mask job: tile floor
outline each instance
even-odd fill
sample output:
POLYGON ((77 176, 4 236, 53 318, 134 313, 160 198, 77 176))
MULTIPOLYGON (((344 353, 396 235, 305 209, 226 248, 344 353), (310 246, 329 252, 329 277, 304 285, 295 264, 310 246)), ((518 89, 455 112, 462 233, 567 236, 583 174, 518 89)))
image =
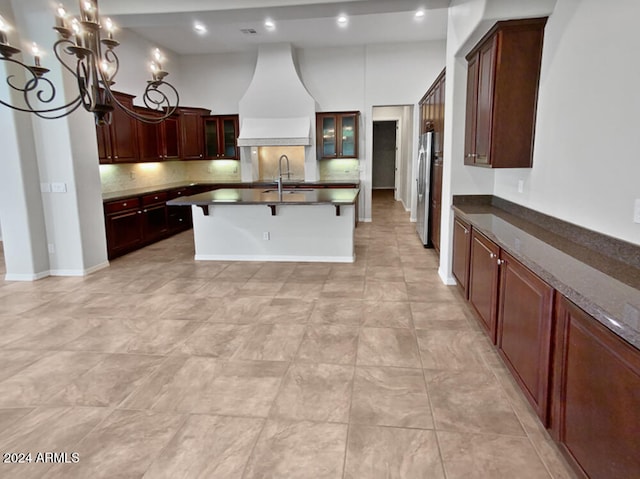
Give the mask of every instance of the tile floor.
POLYGON ((190 231, 111 262, 111 267, 85 278, 49 278, 32 283, 0 282, 0 452, 78 452, 77 464, 0 464, 0 478, 141 478, 474 478, 574 478, 454 288, 442 285, 436 273, 437 259, 432 250, 423 249, 403 208, 384 192, 374 195, 373 223, 361 223, 357 229, 357 260, 355 264, 195 263, 190 231))

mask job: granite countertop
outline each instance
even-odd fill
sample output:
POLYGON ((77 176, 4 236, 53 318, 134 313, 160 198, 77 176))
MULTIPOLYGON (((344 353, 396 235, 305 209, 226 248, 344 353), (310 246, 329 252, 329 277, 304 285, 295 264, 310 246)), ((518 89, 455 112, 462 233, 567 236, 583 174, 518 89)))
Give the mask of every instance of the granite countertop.
POLYGON ((224 188, 184 197, 176 198, 166 203, 173 206, 188 205, 206 206, 217 205, 269 205, 276 204, 299 205, 316 205, 320 204, 343 205, 354 204, 359 192, 358 188, 329 189, 325 188, 294 190, 283 190, 282 196, 270 183, 267 189, 257 188, 224 188))
MULTIPOLYGON (((234 180, 203 182, 182 182, 151 186, 106 193, 102 194, 103 201, 113 201, 135 196, 139 196, 158 192, 171 189, 202 185, 203 186, 220 186, 238 188, 268 188, 276 185, 276 181, 267 181, 245 182, 234 180)), ((286 187, 292 188, 299 187, 328 186, 359 185, 359 180, 330 180, 310 182, 294 180, 289 181, 285 180, 282 184, 286 187)))
POLYGON ((452 207, 456 213, 510 254, 558 291, 595 318, 600 323, 635 347, 640 349, 640 270, 573 243, 536 225, 489 205, 461 205, 452 207))

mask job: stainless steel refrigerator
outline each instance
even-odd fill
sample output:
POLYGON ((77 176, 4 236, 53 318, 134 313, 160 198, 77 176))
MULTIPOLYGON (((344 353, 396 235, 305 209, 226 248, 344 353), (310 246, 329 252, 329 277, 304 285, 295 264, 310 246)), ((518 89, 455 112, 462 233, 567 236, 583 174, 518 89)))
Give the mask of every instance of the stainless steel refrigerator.
POLYGON ((425 247, 429 246, 429 207, 430 197, 429 193, 430 179, 430 168, 433 152, 433 131, 420 135, 419 146, 417 179, 417 224, 416 226, 417 232, 422 242, 425 247))

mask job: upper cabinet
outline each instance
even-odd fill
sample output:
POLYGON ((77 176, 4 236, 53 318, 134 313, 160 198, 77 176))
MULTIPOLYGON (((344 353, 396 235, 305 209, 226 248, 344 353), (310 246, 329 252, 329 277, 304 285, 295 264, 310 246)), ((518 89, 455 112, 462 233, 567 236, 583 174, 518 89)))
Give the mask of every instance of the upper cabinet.
POLYGON ((181 107, 177 110, 180 120, 180 131, 181 159, 186 160, 198 160, 204 158, 204 123, 203 118, 211 113, 208 109, 181 107))
POLYGON ((358 142, 359 112, 355 111, 349 112, 338 112, 316 113, 317 137, 317 159, 345 158, 358 158, 358 142))
MULTIPOLYGON (((138 161, 138 141, 136 129, 136 121, 115 105, 110 124, 96 126, 99 158, 99 162, 103 164, 138 161)), ((114 95, 121 104, 129 109, 133 109, 133 96, 122 93, 114 92, 114 95)))
POLYGON ((443 70, 419 102, 421 114, 420 133, 422 134, 433 130, 434 152, 435 159, 443 159, 443 153, 444 116, 445 104, 445 70, 443 70))
MULTIPOLYGON (((161 161, 179 159, 179 145, 180 129, 179 116, 174 114, 165 120, 159 123, 147 123, 140 121, 136 121, 136 130, 138 139, 139 155, 137 161, 161 161)), ((160 113, 146 108, 135 108, 139 114, 150 117, 156 116, 160 117, 160 113)))
POLYGON ((239 159, 237 141, 239 130, 239 119, 238 115, 228 115, 226 116, 210 116, 204 117, 205 146, 206 156, 207 159, 239 159))
POLYGON ((498 22, 466 57, 468 62, 467 95, 465 138, 465 165, 497 168, 526 168, 532 166, 532 160, 537 99, 544 30, 547 18, 541 18, 498 22))

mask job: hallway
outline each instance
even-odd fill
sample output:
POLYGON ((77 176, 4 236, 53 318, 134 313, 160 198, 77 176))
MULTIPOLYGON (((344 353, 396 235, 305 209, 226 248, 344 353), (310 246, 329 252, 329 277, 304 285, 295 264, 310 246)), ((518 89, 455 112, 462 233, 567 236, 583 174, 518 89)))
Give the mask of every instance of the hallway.
POLYGON ((437 274, 438 256, 422 247, 407 214, 390 191, 373 191, 373 223, 360 223, 356 229, 357 261, 353 264, 194 262, 191 231, 114 260, 110 267, 84 278, 51 277, 32 283, 0 282, 0 452, 54 452, 80 455, 76 464, 0 464, 0 477, 33 478, 143 477, 148 478, 430 478, 574 478, 456 290, 442 284, 437 274))

